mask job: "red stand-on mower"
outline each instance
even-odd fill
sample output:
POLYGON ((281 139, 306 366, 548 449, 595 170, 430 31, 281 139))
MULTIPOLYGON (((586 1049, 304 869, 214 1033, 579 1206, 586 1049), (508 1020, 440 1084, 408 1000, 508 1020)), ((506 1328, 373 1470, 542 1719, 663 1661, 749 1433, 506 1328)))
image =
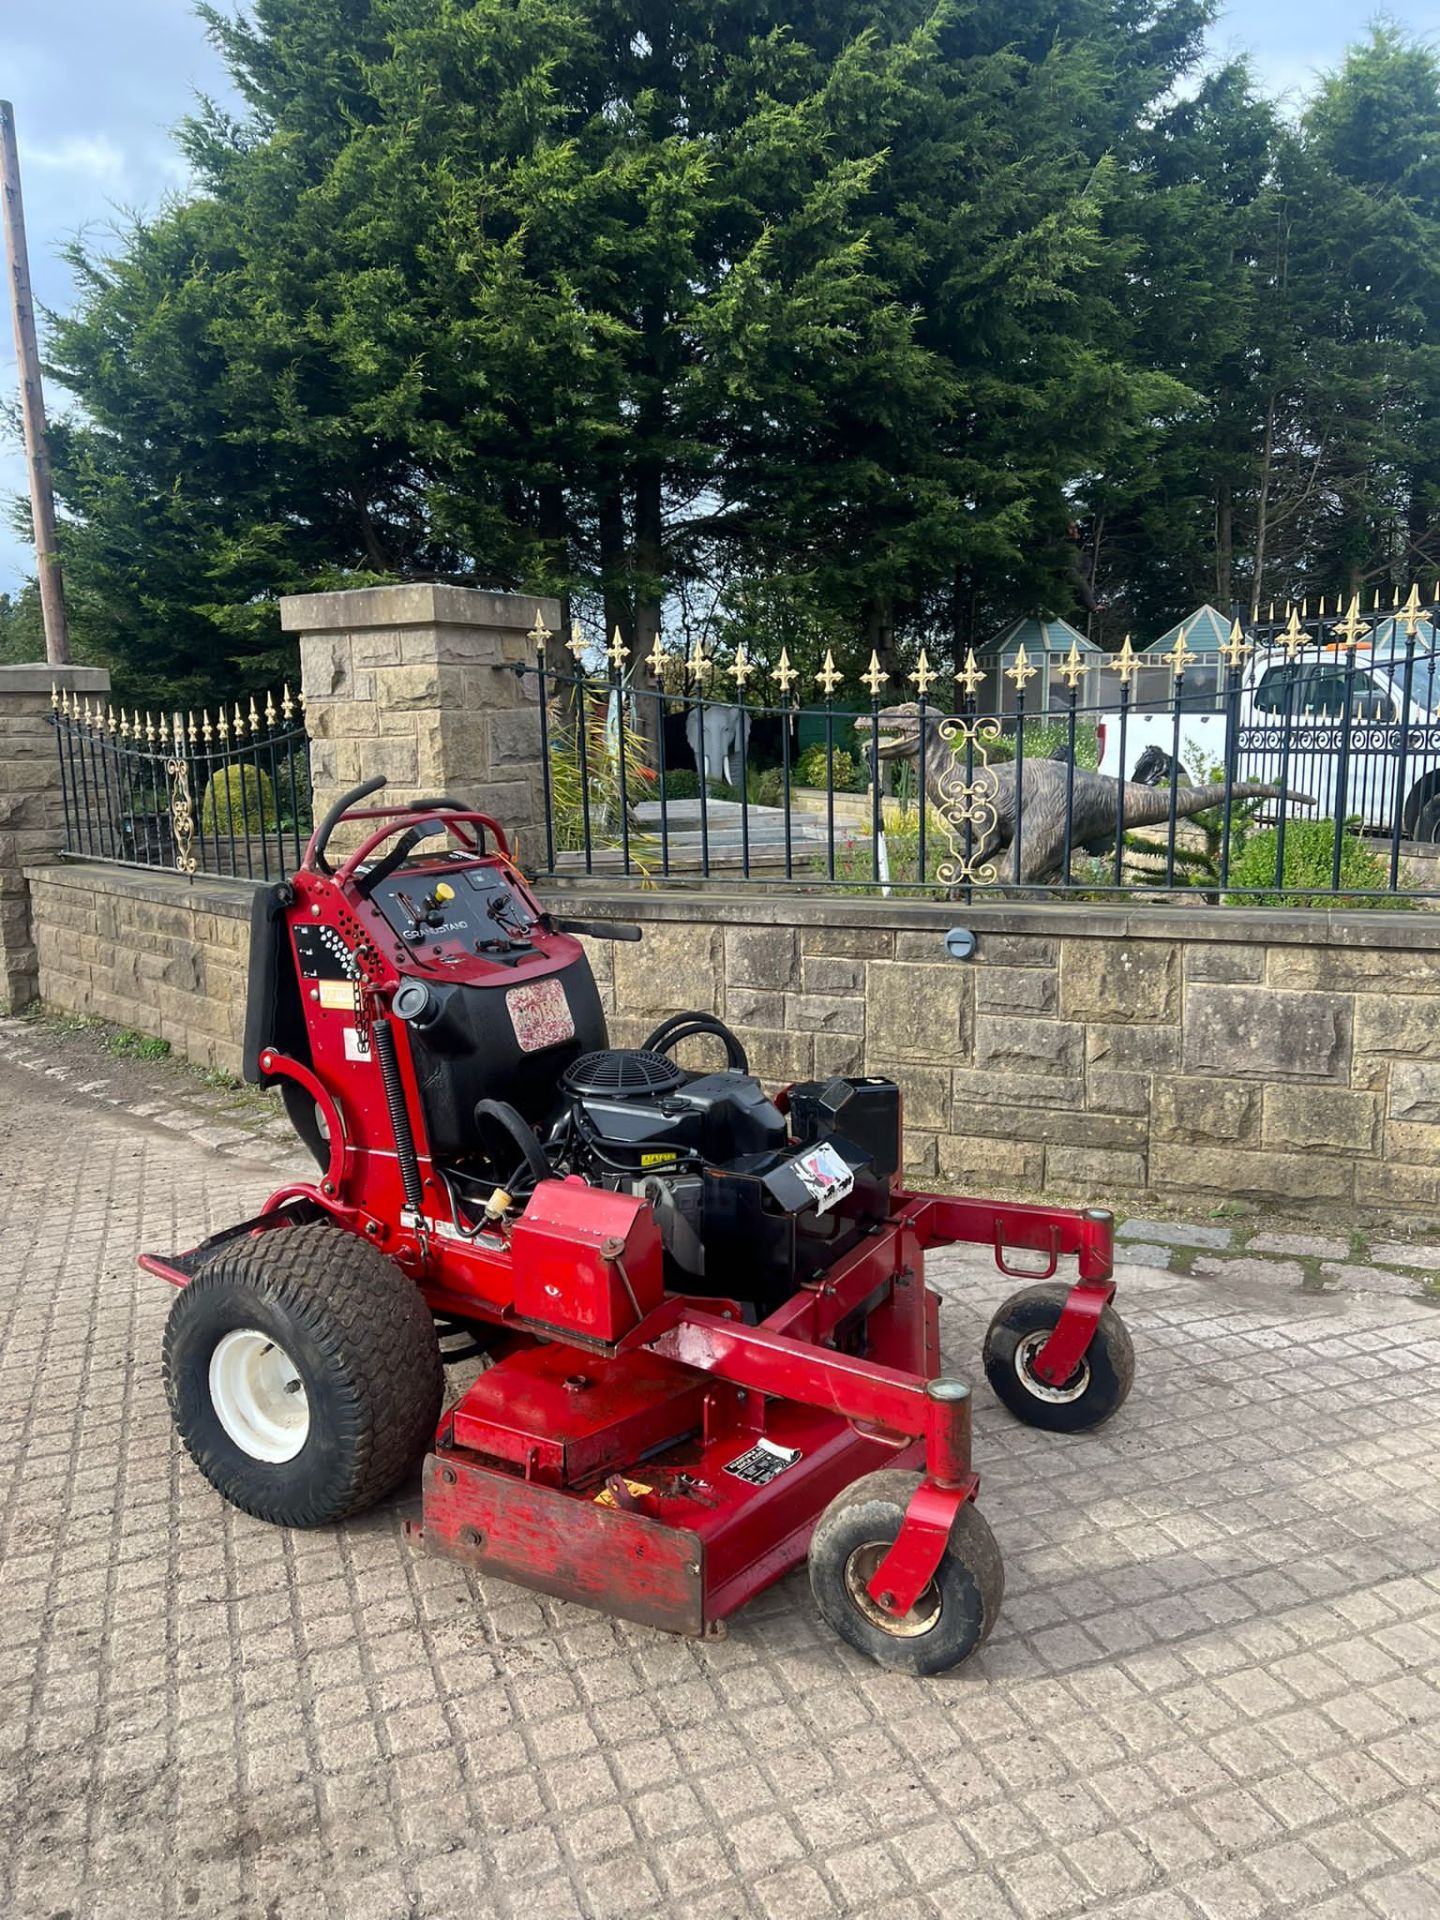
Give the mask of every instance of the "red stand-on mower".
POLYGON ((1001 1307, 986 1336, 985 1371, 1006 1406, 1033 1425, 1076 1432, 1118 1408, 1132 1381, 1132 1347, 1113 1307, 1111 1214, 907 1193, 901 1185, 901 1097, 889 1080, 842 1077, 763 1092, 736 1037, 709 1014, 667 1019, 639 1049, 610 1050, 599 995, 576 932, 624 941, 637 928, 557 920, 529 892, 497 823, 451 798, 359 811, 380 780, 347 793, 316 830, 295 877, 256 898, 246 1048, 247 1077, 278 1088, 320 1177, 276 1192, 261 1214, 183 1254, 141 1262, 182 1289, 168 1317, 163 1366, 175 1425, 199 1469, 245 1512, 282 1525, 332 1524, 380 1500, 424 1458, 422 1543, 430 1551, 645 1624, 701 1635, 806 1558, 819 1611, 849 1643, 883 1664, 925 1674, 953 1667, 986 1638, 1002 1602, 1002 1559, 974 1500, 968 1385, 939 1375, 938 1302, 922 1278, 926 1249, 963 1241, 990 1246, 1003 1273, 1042 1283, 1075 1255, 1077 1284, 1029 1284, 1001 1307), (684 1070, 673 1050, 702 1034, 725 1050, 720 1070, 684 1070), (444 1361, 487 1362, 441 1419, 444 1361), (364 838, 336 867, 325 849, 342 818, 364 838))

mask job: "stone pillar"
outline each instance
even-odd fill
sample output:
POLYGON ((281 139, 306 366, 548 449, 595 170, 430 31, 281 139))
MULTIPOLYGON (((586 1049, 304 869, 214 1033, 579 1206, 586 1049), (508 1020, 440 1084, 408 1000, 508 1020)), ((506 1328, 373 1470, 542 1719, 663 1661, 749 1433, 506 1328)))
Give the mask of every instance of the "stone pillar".
POLYGON ((281 601, 282 626, 300 636, 301 668, 317 820, 344 789, 382 773, 390 784, 378 800, 390 802, 449 793, 498 818, 526 865, 543 858, 544 828, 537 682, 513 670, 537 657, 529 635, 537 617, 554 634, 560 619, 557 601, 425 583, 287 597, 281 601))
POLYGON ((38 968, 25 866, 50 859, 64 844, 64 814, 56 736, 51 720, 53 688, 105 701, 111 678, 104 668, 35 664, 0 666, 0 1008, 15 1013, 38 998, 38 968))

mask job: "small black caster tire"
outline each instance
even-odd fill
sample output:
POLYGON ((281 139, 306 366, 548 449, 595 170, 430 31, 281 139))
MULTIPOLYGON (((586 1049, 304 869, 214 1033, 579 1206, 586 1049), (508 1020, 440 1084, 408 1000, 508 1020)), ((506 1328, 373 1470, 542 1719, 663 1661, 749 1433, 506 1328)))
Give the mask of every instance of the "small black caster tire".
POLYGON ((177 1296, 168 1316, 163 1347, 164 1380, 175 1429, 201 1473, 226 1500, 250 1515, 278 1525, 319 1528, 374 1506, 410 1473, 433 1439, 441 1408, 443 1371, 433 1319, 413 1281, 375 1248, 343 1229, 311 1222, 239 1240, 213 1257, 177 1296))
POLYGON ((821 1616, 852 1647, 884 1667, 924 1677, 946 1672, 967 1658, 989 1635, 1000 1612, 1004 1587, 1002 1559, 991 1529, 971 1501, 959 1510, 936 1575, 908 1615, 897 1621, 875 1605, 866 1590, 877 1566, 892 1546, 921 1475, 894 1468, 865 1475, 835 1497, 817 1522, 808 1557, 811 1590, 821 1616))
POLYGON ((1120 1316, 1108 1304, 1102 1311, 1089 1348, 1070 1380, 1057 1387, 1038 1379, 1031 1364, 1058 1322, 1070 1289, 1062 1284, 1032 1286, 1015 1293, 998 1309, 987 1331, 983 1351, 984 1371, 996 1395, 1012 1414, 1033 1427, 1056 1432, 1074 1433, 1093 1429, 1114 1415, 1127 1398, 1134 1380, 1134 1353, 1130 1336, 1120 1316))

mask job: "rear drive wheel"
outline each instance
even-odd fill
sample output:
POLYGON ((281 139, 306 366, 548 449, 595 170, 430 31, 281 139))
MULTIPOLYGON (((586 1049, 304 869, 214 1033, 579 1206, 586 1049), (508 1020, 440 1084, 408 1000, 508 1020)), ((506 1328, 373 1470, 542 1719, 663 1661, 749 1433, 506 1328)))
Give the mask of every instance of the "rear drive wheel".
POLYGON ((984 1341, 983 1364, 993 1390, 1010 1412, 1029 1425, 1052 1431, 1077 1432, 1091 1429, 1111 1417, 1127 1398, 1134 1378, 1134 1355, 1130 1337, 1119 1315, 1108 1304, 1102 1311, 1088 1349, 1067 1382, 1053 1384, 1043 1381, 1034 1370, 1036 1359, 1059 1320, 1070 1289, 1062 1283, 1025 1288, 1005 1301, 992 1319, 984 1341))
POLYGON ((809 1554, 809 1579, 821 1617, 850 1645, 882 1666, 923 1676, 944 1672, 960 1663, 987 1638, 998 1617, 1003 1596, 1003 1566, 996 1541, 984 1517, 968 1502, 958 1513, 936 1574, 910 1611, 900 1619, 888 1614, 869 1597, 867 1586, 898 1535, 908 1505, 922 1476, 892 1468, 865 1476, 841 1492, 826 1509, 816 1527, 809 1554))
POLYGON ((356 1514, 384 1497, 408 1474, 433 1437, 440 1411, 444 1375, 433 1320, 413 1281, 376 1249, 347 1232, 323 1223, 274 1230, 225 1248, 176 1297, 165 1328, 163 1366, 172 1419, 197 1468, 226 1499, 247 1513, 283 1526, 321 1526, 356 1514))

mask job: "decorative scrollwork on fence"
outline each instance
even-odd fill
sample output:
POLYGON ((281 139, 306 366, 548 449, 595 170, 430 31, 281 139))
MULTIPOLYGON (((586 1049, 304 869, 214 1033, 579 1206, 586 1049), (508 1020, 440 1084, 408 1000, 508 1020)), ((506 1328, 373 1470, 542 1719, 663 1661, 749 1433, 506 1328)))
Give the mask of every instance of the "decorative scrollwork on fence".
POLYGON ((946 888, 966 884, 992 884, 998 877, 996 866, 986 858, 1000 820, 996 799, 999 788, 999 774, 989 764, 985 742, 999 740, 1002 726, 997 716, 972 719, 953 717, 942 720, 937 729, 941 744, 949 750, 933 780, 939 799, 938 811, 944 826, 950 855, 937 866, 936 877, 946 888))
POLYGON ((182 756, 167 758, 165 765, 170 784, 170 808, 175 854, 174 866, 180 872, 191 876, 197 871, 198 862, 193 850, 195 830, 194 807, 187 761, 182 756))

